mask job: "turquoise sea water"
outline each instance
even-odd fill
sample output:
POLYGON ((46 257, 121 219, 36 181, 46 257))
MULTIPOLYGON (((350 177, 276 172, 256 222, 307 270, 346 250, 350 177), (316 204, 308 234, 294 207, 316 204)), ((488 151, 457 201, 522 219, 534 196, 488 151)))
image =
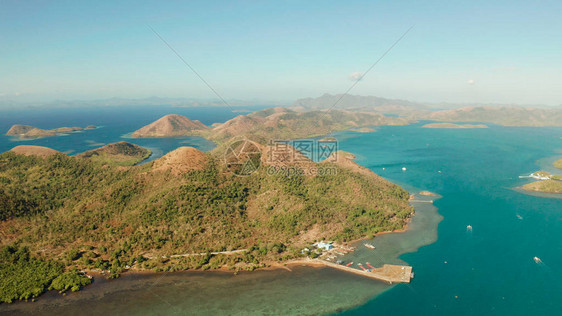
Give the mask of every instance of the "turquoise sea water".
POLYGON ((346 313, 350 315, 384 314, 403 315, 473 315, 494 314, 498 315, 559 314, 562 310, 562 273, 559 269, 562 265, 562 200, 523 194, 512 189, 529 181, 517 178, 541 167, 552 170, 551 162, 555 159, 542 159, 546 157, 562 156, 562 128, 520 128, 493 126, 488 129, 456 130, 424 129, 415 126, 380 128, 378 133, 366 135, 342 134, 341 148, 359 154, 358 162, 395 181, 436 192, 444 197, 434 203, 444 218, 439 226, 437 242, 400 257, 414 267, 416 276, 411 284, 394 287, 366 304, 346 313), (538 264, 532 259, 538 256, 544 263, 538 264), (466 229, 467 224, 473 227, 472 233, 466 229), (401 170, 402 166, 407 168, 406 173, 401 170))
MULTIPOLYGON (((0 313, 66 314, 70 313, 138 315, 201 314, 209 315, 288 314, 413 315, 499 315, 558 314, 562 309, 562 272, 557 268, 562 266, 562 199, 541 197, 522 193, 512 189, 529 181, 517 177, 541 169, 553 169, 549 164, 557 157, 562 157, 562 128, 521 128, 492 126, 488 129, 425 129, 415 125, 378 127, 375 133, 338 132, 333 135, 339 139, 339 148, 355 154, 359 163, 413 192, 428 190, 442 195, 434 204, 422 203, 415 205, 417 213, 407 233, 382 235, 371 241, 378 248, 370 250, 358 243, 357 251, 344 259, 377 265, 385 263, 406 263, 414 267, 415 277, 410 284, 390 285, 327 268, 291 267, 292 271, 280 270, 234 274, 218 272, 172 273, 140 275, 127 275, 115 281, 98 281, 80 292, 63 297, 56 293, 48 293, 36 302, 0 305, 0 313), (533 260, 534 255, 541 258, 543 263, 538 264, 533 260)), ((100 129, 58 137, 15 143, 2 135, 0 151, 4 151, 20 143, 30 143, 52 147, 61 151, 91 149, 86 140, 103 143, 121 140, 121 136, 165 114, 173 112, 200 120, 207 124, 237 116, 225 109, 180 109, 160 108, 141 111, 127 119, 109 119, 105 115, 76 118, 70 112, 63 123, 55 118, 48 122, 38 116, 36 122, 13 121, 7 116, 0 118, 0 129, 15 123, 29 124, 44 128, 93 124, 105 126, 100 129)), ((213 146, 200 138, 136 140, 132 142, 165 152, 183 144, 194 145, 204 150, 213 146)))
MULTIPOLYGON (((6 151, 18 145, 31 145, 46 146, 67 154, 72 155, 102 146, 106 144, 125 140, 151 149, 153 153, 149 160, 153 160, 174 149, 181 146, 192 146, 207 151, 215 147, 214 143, 199 137, 167 138, 150 139, 146 138, 132 139, 127 135, 167 114, 181 114, 193 119, 197 119, 206 125, 210 125, 216 122, 224 122, 241 114, 232 112, 232 108, 224 107, 193 107, 189 108, 165 106, 153 107, 126 107, 73 108, 53 109, 30 109, 15 111, 0 111, 0 152, 6 151), (66 134, 62 136, 23 140, 18 139, 4 135, 13 124, 31 125, 43 129, 74 126, 83 127, 90 125, 97 125, 97 129, 66 134)), ((267 106, 250 106, 243 109, 258 110, 267 106)))

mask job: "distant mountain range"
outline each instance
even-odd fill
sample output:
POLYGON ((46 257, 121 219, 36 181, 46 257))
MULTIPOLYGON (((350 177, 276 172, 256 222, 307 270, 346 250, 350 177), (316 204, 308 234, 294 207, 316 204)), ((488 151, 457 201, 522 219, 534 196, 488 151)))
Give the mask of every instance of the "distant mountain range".
MULTIPOLYGON (((46 102, 26 102, 14 100, 0 100, 0 109, 44 108, 88 107, 101 106, 143 106, 168 105, 178 107, 218 106, 226 106, 222 100, 216 99, 177 98, 148 97, 150 98, 131 99, 127 98, 115 98, 92 100, 58 100, 46 102)), ((274 101, 247 100, 229 99, 225 101, 232 107, 258 105, 269 105, 274 106, 287 104, 274 101)))
POLYGON ((342 95, 344 94, 332 95, 327 93, 317 98, 305 98, 296 100, 291 106, 291 108, 302 109, 350 109, 375 111, 384 114, 401 114, 410 113, 413 111, 424 110, 428 110, 431 108, 425 104, 397 99, 389 99, 373 96, 342 95))
POLYGON ((486 106, 479 106, 477 107, 465 107, 457 109, 427 112, 412 113, 411 119, 438 121, 445 122, 485 122, 497 124, 505 126, 562 126, 562 108, 534 108, 512 107, 504 106, 500 107, 486 106))
POLYGON ((532 105, 516 104, 476 103, 451 103, 443 102, 439 103, 417 102, 399 99, 391 99, 374 96, 345 95, 341 94, 333 95, 327 93, 319 97, 298 99, 290 105, 291 108, 306 110, 311 109, 343 109, 367 111, 375 111, 384 114, 410 115, 414 112, 421 111, 429 111, 459 109, 468 107, 479 108, 479 107, 492 109, 493 108, 534 108, 557 110, 562 110, 562 105, 556 106, 549 106, 536 104, 532 105))
MULTIPOLYGON (((537 104, 508 104, 486 103, 448 103, 444 102, 438 103, 421 102, 372 96, 345 95, 339 94, 334 95, 326 93, 319 97, 300 98, 292 103, 270 100, 248 99, 250 100, 232 99, 225 100, 229 106, 236 107, 257 105, 278 106, 287 106, 291 108, 304 110, 311 109, 349 109, 367 111, 374 111, 384 114, 395 114, 400 115, 420 110, 441 110, 462 108, 468 106, 481 107, 485 106, 496 107, 528 107, 550 109, 562 109, 562 104, 558 106, 549 106, 537 104)), ((24 101, 20 99, 11 99, 4 97, 0 97, 0 109, 51 108, 117 106, 144 106, 167 105, 175 107, 226 106, 221 99, 175 98, 159 97, 152 97, 135 99, 131 98, 114 98, 91 100, 58 100, 45 102, 41 101, 24 101)))

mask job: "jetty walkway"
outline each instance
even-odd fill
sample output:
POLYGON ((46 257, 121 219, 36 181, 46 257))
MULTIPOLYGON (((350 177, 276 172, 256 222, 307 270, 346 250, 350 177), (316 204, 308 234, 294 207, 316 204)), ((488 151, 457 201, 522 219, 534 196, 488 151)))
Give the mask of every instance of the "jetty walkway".
POLYGON ((358 269, 320 259, 310 259, 306 260, 300 260, 292 262, 294 264, 302 263, 303 264, 315 264, 322 265, 355 274, 386 282, 391 284, 396 283, 410 283, 412 276, 412 267, 410 266, 384 264, 383 267, 372 269, 369 271, 358 269))

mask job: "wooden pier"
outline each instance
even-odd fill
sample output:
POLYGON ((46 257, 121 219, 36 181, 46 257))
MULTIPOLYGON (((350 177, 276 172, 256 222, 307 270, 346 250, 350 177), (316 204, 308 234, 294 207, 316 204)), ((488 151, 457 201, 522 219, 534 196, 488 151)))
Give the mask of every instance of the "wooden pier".
POLYGON ((319 259, 310 259, 306 260, 294 261, 293 263, 314 264, 321 264, 333 268, 378 280, 390 283, 390 284, 397 283, 410 283, 410 279, 412 278, 412 267, 408 266, 385 264, 379 268, 371 269, 367 271, 354 268, 319 259))

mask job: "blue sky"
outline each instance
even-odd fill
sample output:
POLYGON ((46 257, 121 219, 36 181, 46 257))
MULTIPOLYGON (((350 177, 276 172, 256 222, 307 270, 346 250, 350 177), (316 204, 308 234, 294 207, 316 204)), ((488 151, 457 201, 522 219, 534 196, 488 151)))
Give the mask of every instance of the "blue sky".
POLYGON ((324 93, 344 93, 353 82, 349 77, 352 72, 365 72, 410 26, 416 25, 397 46, 368 74, 356 86, 350 93, 432 102, 478 103, 482 102, 562 105, 562 18, 562 2, 558 1, 362 1, 247 1, 233 2, 211 1, 164 2, 160 1, 0 1, 0 98, 13 100, 96 99, 115 97, 140 98, 152 96, 173 97, 214 98, 214 94, 151 32, 149 24, 162 36, 225 98, 272 100, 289 102, 300 97, 318 96, 324 93))

